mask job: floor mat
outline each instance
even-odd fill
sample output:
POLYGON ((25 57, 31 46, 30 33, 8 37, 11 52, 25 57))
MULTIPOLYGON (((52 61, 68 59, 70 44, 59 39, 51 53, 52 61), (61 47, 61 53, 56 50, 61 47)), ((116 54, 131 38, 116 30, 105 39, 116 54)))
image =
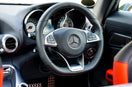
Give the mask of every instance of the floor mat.
POLYGON ((84 75, 74 76, 55 76, 51 75, 51 76, 40 79, 31 80, 29 81, 25 81, 27 82, 29 86, 27 87, 88 87, 88 75, 86 74, 82 74, 84 75))

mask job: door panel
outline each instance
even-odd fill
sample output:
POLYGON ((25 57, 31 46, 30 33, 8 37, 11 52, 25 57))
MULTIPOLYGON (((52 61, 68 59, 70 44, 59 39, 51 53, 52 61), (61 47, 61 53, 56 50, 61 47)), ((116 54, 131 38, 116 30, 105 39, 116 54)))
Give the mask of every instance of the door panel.
POLYGON ((111 50, 110 52, 106 52, 107 55, 104 56, 107 57, 109 55, 113 55, 111 59, 113 59, 115 55, 119 50, 125 45, 129 42, 131 41, 132 31, 132 13, 125 11, 119 11, 117 12, 116 12, 106 19, 104 27, 105 27, 104 31, 105 43, 105 47, 106 49, 104 50, 108 50, 112 49, 111 50), (115 51, 116 49, 116 53, 115 52, 114 56, 112 52, 115 51), (118 51, 117 50, 118 49, 119 49, 118 51))
POLYGON ((105 74, 108 69, 112 69, 113 67, 113 61, 114 57, 121 48, 129 42, 131 41, 132 35, 132 13, 125 11, 118 11, 112 14, 108 17, 107 18, 105 21, 104 28, 104 43, 105 41, 104 45, 105 45, 104 49, 104 53, 102 58, 100 62, 96 68, 92 73, 93 73, 93 77, 94 87, 109 85, 113 85, 107 81, 105 77, 105 74))

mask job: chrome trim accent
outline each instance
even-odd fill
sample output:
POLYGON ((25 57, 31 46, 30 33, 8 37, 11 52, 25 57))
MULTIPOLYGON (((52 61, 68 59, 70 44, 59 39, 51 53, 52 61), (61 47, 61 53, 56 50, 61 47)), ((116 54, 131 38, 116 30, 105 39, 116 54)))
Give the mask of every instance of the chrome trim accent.
POLYGON ((12 52, 16 51, 16 50, 18 46, 18 41, 16 37, 10 34, 7 34, 3 35, 2 39, 2 43, 4 50, 8 53, 12 53, 12 52), (8 38, 12 38, 16 41, 15 46, 17 46, 13 49, 8 49, 6 46, 6 41, 8 38))
POLYGON ((34 10, 28 13, 29 14, 25 17, 24 24, 26 25, 27 22, 30 16, 34 13, 38 11, 43 12, 43 10, 39 9, 35 9, 37 10, 34 10))
POLYGON ((119 37, 124 37, 130 39, 132 38, 130 36, 118 33, 113 33, 116 35, 121 36, 119 37))
POLYGON ((20 87, 24 87, 22 86, 27 87, 28 87, 28 84, 24 83, 21 83, 17 86, 20 87))
POLYGON ((54 37, 53 32, 49 33, 49 34, 45 36, 45 45, 48 46, 56 47, 57 45, 57 43, 54 37), (52 42, 54 43, 49 43, 48 41, 48 37, 50 37, 51 36, 54 41, 52 42))
POLYGON ((57 52, 64 60, 66 63, 70 71, 74 72, 78 71, 82 71, 84 68, 84 54, 82 54, 82 57, 80 61, 79 62, 80 65, 77 65, 71 66, 67 60, 66 59, 61 53, 57 52))
POLYGON ((84 29, 90 32, 91 32, 91 30, 93 26, 90 21, 89 21, 87 17, 85 17, 85 21, 86 21, 84 25, 83 26, 84 29))
MULTIPOLYGON (((9 68, 15 71, 14 72, 13 74, 15 75, 15 82, 14 80, 15 84, 15 87, 21 87, 22 83, 23 84, 27 87, 29 86, 23 81, 23 80, 20 74, 20 73, 16 68, 16 67, 11 64, 4 64, 2 65, 4 70, 4 68, 9 68)), ((5 74, 4 71, 3 73, 5 74)))
POLYGON ((75 9, 70 9, 72 10, 67 11, 64 16, 64 20, 62 24, 63 26, 65 22, 68 17, 68 13, 74 10, 75 9))

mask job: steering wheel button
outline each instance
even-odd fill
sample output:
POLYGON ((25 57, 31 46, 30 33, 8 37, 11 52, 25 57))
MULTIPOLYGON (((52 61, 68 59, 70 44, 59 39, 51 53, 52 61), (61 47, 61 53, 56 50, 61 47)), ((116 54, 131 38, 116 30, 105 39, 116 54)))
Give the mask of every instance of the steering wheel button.
POLYGON ((92 41, 92 38, 88 38, 88 41, 92 41))
POLYGON ((54 41, 54 40, 53 36, 50 35, 49 37, 50 41, 54 41))
POLYGON ((49 33, 45 38, 45 45, 53 47, 56 47, 57 45, 57 44, 54 38, 53 33, 49 33))
POLYGON ((93 38, 96 38, 96 36, 94 35, 90 36, 93 38))
POLYGON ((93 40, 97 40, 96 36, 95 38, 94 36, 93 40))

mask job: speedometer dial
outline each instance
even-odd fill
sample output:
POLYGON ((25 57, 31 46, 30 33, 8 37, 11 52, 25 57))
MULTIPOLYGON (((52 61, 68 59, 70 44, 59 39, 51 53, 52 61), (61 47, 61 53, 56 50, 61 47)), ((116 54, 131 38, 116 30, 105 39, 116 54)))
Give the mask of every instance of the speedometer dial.
POLYGON ((35 27, 36 27, 34 23, 30 22, 29 21, 26 25, 26 29, 28 33, 32 33, 35 32, 35 27))
POLYGON ((37 35, 35 35, 37 23, 38 21, 35 19, 32 18, 28 19, 28 20, 26 24, 26 31, 28 35, 29 38, 35 39, 35 36, 37 35))
POLYGON ((57 28, 68 27, 73 27, 74 25, 73 26, 73 21, 68 17, 63 16, 63 18, 62 16, 58 22, 57 27, 57 28))
POLYGON ((26 30, 28 34, 31 33, 35 33, 37 24, 37 20, 32 18, 31 18, 27 21, 26 26, 26 30))
POLYGON ((24 22, 24 26, 26 33, 28 36, 30 38, 35 40, 36 38, 36 32, 35 34, 36 30, 37 24, 40 18, 43 13, 43 10, 39 9, 35 9, 37 10, 33 10, 29 13, 27 15, 25 18, 24 22))

